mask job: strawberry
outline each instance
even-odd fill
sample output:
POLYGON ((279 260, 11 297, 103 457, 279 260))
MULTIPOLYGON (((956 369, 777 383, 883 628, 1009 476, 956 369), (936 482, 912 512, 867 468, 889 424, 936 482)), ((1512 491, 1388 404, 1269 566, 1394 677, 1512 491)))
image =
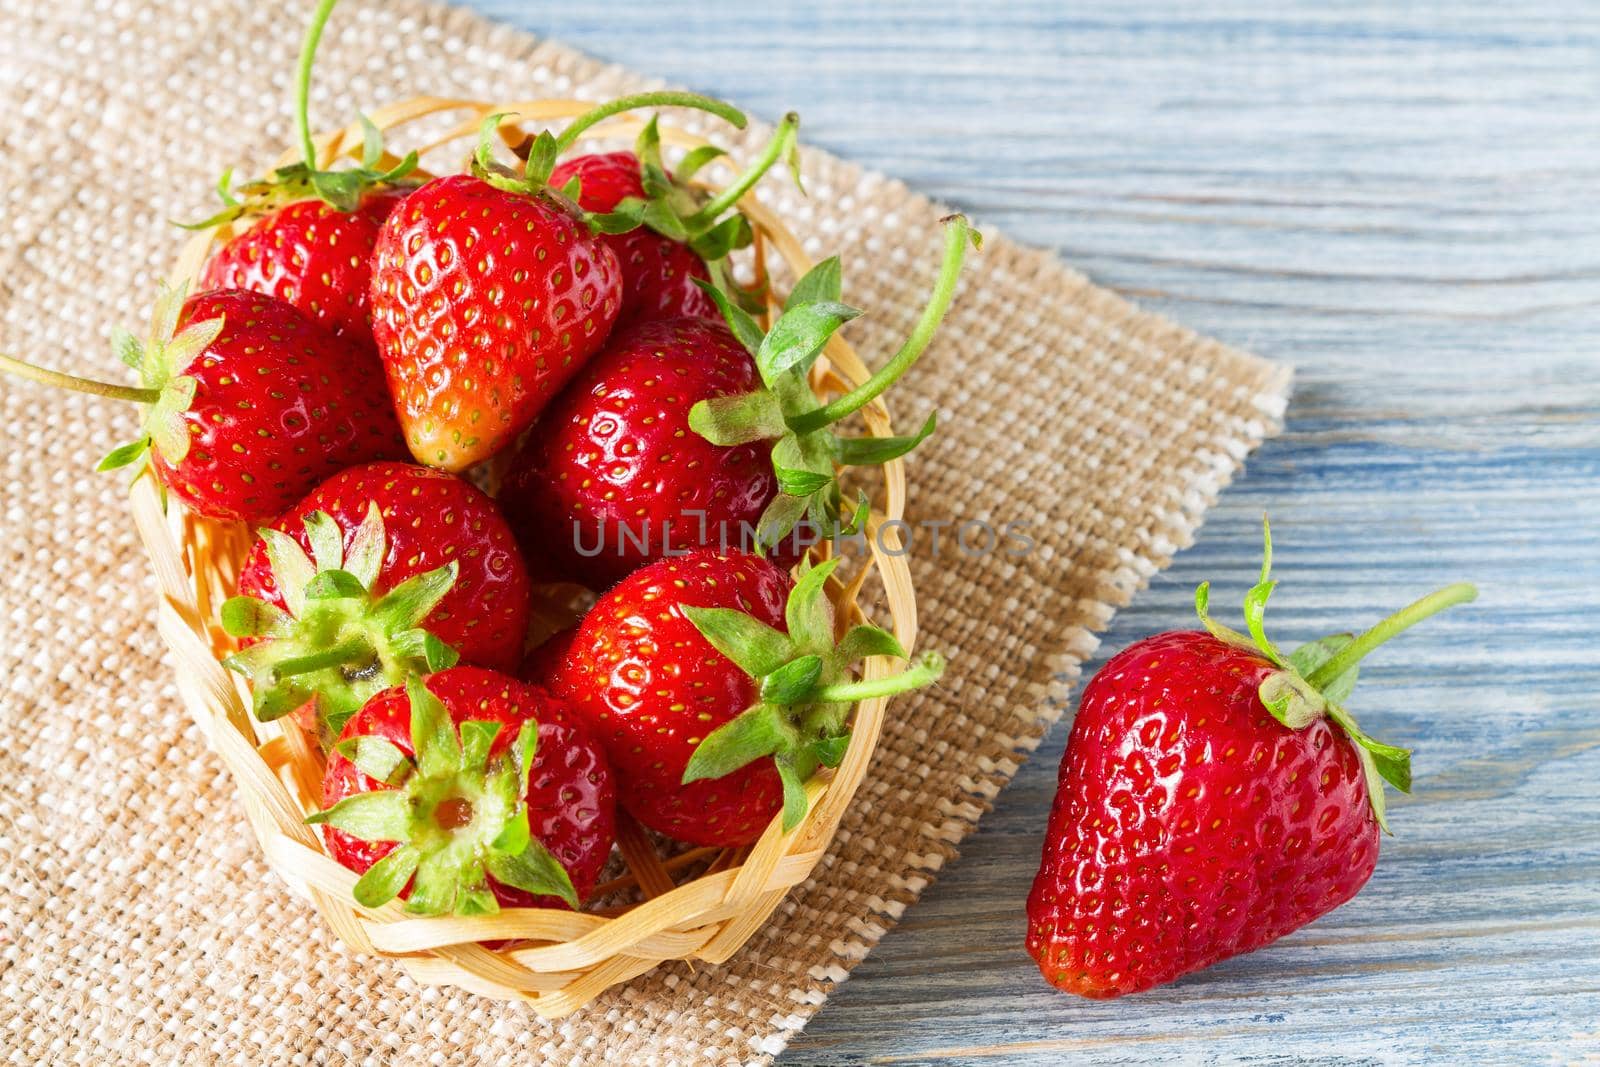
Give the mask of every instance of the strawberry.
POLYGON ((881 463, 909 452, 935 429, 932 417, 916 435, 881 438, 838 437, 829 427, 874 400, 907 370, 926 347, 951 298, 966 244, 974 234, 958 215, 948 228, 944 268, 933 298, 907 345, 867 383, 826 405, 818 403, 804 376, 835 330, 860 312, 839 302, 841 279, 838 259, 822 262, 797 283, 782 314, 767 333, 717 289, 704 287, 724 314, 728 329, 693 318, 645 322, 614 337, 547 413, 506 466, 501 499, 531 555, 552 560, 561 575, 600 588, 649 561, 688 547, 760 547, 780 562, 791 563, 817 538, 860 529, 867 503, 859 499, 848 524, 841 520, 842 495, 835 469, 844 465, 881 463), (814 537, 803 538, 796 527, 805 517, 814 537))
POLYGON ((531 683, 546 684, 552 679, 564 660, 577 634, 577 627, 573 626, 556 632, 525 654, 516 672, 518 678, 531 683))
POLYGON ((1199 586, 1196 608, 1207 630, 1165 633, 1137 642, 1107 662, 1086 688, 1063 758, 1041 865, 1028 900, 1027 948, 1052 985, 1088 997, 1116 997, 1162 984, 1228 957, 1260 948, 1353 898, 1372 873, 1386 824, 1383 781, 1409 792, 1410 752, 1368 738, 1342 706, 1355 684, 1358 660, 1394 634, 1438 611, 1476 596, 1471 585, 1455 585, 1423 598, 1360 636, 1335 635, 1283 655, 1265 636, 1262 619, 1270 591, 1270 532, 1260 581, 1245 598, 1250 637, 1217 624, 1206 613, 1208 586, 1199 586))
POLYGON ((734 210, 739 200, 780 158, 786 160, 798 186, 800 177, 796 139, 799 117, 791 113, 780 123, 760 158, 713 198, 690 186, 690 180, 707 164, 725 153, 708 145, 686 154, 674 175, 662 162, 658 128, 654 118, 644 128, 634 151, 584 155, 564 161, 551 172, 550 184, 568 191, 602 233, 601 240, 615 251, 623 274, 623 295, 618 327, 653 319, 686 316, 717 317, 717 307, 696 283, 696 279, 733 291, 723 260, 731 252, 752 242, 749 220, 734 210))
POLYGON ((415 152, 385 170, 382 134, 364 117, 360 118, 366 132, 361 164, 337 171, 319 170, 309 119, 309 73, 320 36, 335 0, 320 0, 303 46, 296 88, 295 119, 303 160, 276 170, 270 176, 232 190, 230 170, 217 186, 225 208, 210 218, 185 228, 206 229, 243 218, 259 220, 224 244, 205 265, 200 278, 203 288, 238 288, 269 294, 292 304, 331 331, 364 348, 372 348, 369 305, 370 261, 380 224, 414 186, 405 180, 417 163, 415 152))
POLYGON ((784 830, 795 827, 807 809, 805 783, 821 766, 837 766, 848 742, 850 711, 856 701, 928 684, 941 674, 944 661, 931 653, 900 674, 863 682, 852 679, 851 664, 866 656, 906 657, 895 637, 873 626, 855 626, 836 644, 832 606, 822 592, 838 560, 803 569, 797 582, 763 557, 699 550, 685 556, 665 558, 636 572, 602 597, 588 613, 547 684, 596 730, 618 775, 621 803, 642 825, 691 844, 729 847, 753 842, 781 810, 784 830))
POLYGON ((376 360, 322 329, 290 305, 266 295, 231 290, 202 293, 185 301, 182 289, 168 289, 157 302, 151 336, 142 344, 124 329, 114 332, 113 346, 120 358, 142 376, 142 387, 117 386, 44 370, 0 355, 0 368, 50 384, 142 403, 148 407, 140 437, 112 451, 99 465, 103 471, 147 459, 165 489, 199 515, 221 520, 270 521, 327 476, 352 464, 404 455, 404 448, 376 360))
POLYGON ((700 400, 749 392, 761 384, 752 358, 719 321, 681 318, 644 322, 615 336, 556 400, 507 465, 498 499, 531 558, 545 559, 560 575, 599 590, 667 552, 711 543, 734 544, 742 529, 752 528, 777 492, 769 441, 757 441, 729 447, 715 445, 688 430, 689 410, 700 400))
POLYGON ((373 348, 370 320, 370 264, 380 225, 410 191, 392 188, 369 192, 352 211, 341 211, 318 199, 299 200, 273 210, 253 226, 227 242, 208 260, 200 280, 208 288, 235 288, 270 294, 300 309, 334 333, 368 349, 373 348))
MULTIPOLYGON (((717 315, 716 305, 693 281, 697 278, 710 282, 710 273, 703 259, 686 244, 642 226, 622 233, 604 234, 599 239, 614 251, 622 272, 623 293, 617 327, 622 328, 634 322, 684 316, 708 317, 717 315)), ((583 155, 560 163, 552 173, 551 182, 559 188, 576 179, 580 183, 577 204, 587 212, 610 213, 626 198, 644 199, 645 195, 638 157, 628 152, 583 155)))
POLYGON ((321 825, 330 856, 362 876, 353 889, 356 901, 376 908, 397 896, 406 898, 406 912, 423 915, 495 913, 501 906, 578 908, 597 882, 615 840, 615 789, 607 761, 585 726, 548 693, 496 672, 461 666, 379 693, 347 723, 329 758, 323 780, 323 809, 306 820, 321 825))
POLYGON ((382 225, 374 252, 371 297, 374 334, 411 452, 420 462, 459 472, 493 454, 522 431, 604 342, 620 310, 622 276, 615 254, 595 237, 580 210, 547 187, 557 154, 593 123, 632 107, 682 103, 743 119, 722 105, 689 94, 657 93, 625 98, 578 117, 557 137, 547 132, 535 140, 520 176, 492 162, 489 145, 504 115, 486 117, 472 174, 441 177, 421 186, 382 225))
POLYGON ((345 470, 322 484, 261 534, 239 576, 238 595, 223 606, 223 627, 247 646, 226 663, 252 679, 255 714, 262 719, 276 718, 316 698, 329 738, 372 696, 414 674, 443 669, 459 659, 476 666, 507 670, 517 665, 529 620, 530 584, 513 537, 492 500, 460 477, 410 464, 376 463, 345 470))
POLYGON ((372 284, 373 330, 411 451, 419 461, 456 472, 487 458, 517 435, 604 341, 619 308, 620 274, 613 252, 598 244, 581 221, 552 200, 499 188, 473 175, 456 175, 434 180, 418 190, 381 230, 375 254, 372 284))

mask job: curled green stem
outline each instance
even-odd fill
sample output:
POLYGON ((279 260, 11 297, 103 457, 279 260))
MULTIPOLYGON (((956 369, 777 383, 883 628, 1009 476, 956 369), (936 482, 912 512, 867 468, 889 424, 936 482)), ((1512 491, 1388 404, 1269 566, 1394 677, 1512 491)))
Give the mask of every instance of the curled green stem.
POLYGON ((684 223, 691 233, 699 232, 714 223, 718 216, 738 202, 766 173, 776 162, 794 149, 800 121, 798 113, 789 112, 783 118, 763 152, 738 178, 709 201, 684 223))
POLYGON ((150 404, 155 403, 161 396, 160 390, 112 384, 46 369, 0 354, 0 370, 46 385, 119 400, 150 404))
POLYGON ((317 153, 309 121, 309 91, 314 59, 324 28, 338 0, 319 0, 302 45, 296 72, 296 124, 305 164, 308 169, 315 170, 317 166, 317 153))
POLYGON ((929 300, 910 335, 897 353, 863 384, 826 405, 790 418, 787 423, 796 434, 812 432, 839 421, 869 404, 897 381, 924 352, 951 304, 969 242, 976 248, 981 239, 965 217, 958 214, 946 218, 946 236, 942 266, 929 300))
POLYGON ((946 666, 946 659, 938 652, 929 652, 919 657, 918 661, 904 671, 884 678, 856 681, 821 687, 809 698, 816 703, 854 703, 864 700, 903 693, 932 683, 942 675, 946 666))
POLYGON ((1477 595, 1477 588, 1469 583, 1456 583, 1425 596, 1380 622, 1360 635, 1308 676, 1305 680, 1311 687, 1320 691, 1381 644, 1419 622, 1447 608, 1474 600, 1477 595))
POLYGON ((566 152, 583 132, 612 116, 635 109, 653 107, 686 107, 711 113, 740 129, 748 123, 743 113, 723 102, 699 94, 677 91, 660 91, 636 94, 622 97, 599 106, 575 118, 556 138, 558 152, 566 152))

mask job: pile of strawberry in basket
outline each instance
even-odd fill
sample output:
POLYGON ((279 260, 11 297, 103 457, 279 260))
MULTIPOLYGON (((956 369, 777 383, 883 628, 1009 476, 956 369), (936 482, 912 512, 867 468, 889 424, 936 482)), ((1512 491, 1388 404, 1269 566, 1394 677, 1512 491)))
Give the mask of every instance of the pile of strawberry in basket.
MULTIPOLYGON (((12 371, 145 404, 143 431, 101 466, 147 465, 166 493, 197 515, 260 527, 221 622, 240 648, 226 664, 248 678, 258 719, 293 718, 327 753, 320 824, 329 853, 360 875, 354 897, 369 908, 401 896, 413 914, 488 914, 503 905, 581 907, 613 850, 618 804, 643 826, 693 846, 750 844, 778 817, 792 828, 807 810, 806 780, 843 756, 856 702, 930 683, 944 664, 932 654, 869 682, 856 673, 867 656, 907 657, 892 634, 873 626, 837 627, 828 590, 838 558, 811 565, 807 545, 859 531, 869 510, 840 487, 840 469, 896 459, 932 432, 880 438, 838 431, 916 361, 949 305, 965 247, 977 238, 961 217, 947 220, 945 261, 928 305, 907 344, 862 384, 819 399, 807 377, 832 335, 859 312, 842 302, 839 260, 822 261, 775 303, 763 270, 733 268, 754 234, 738 204, 773 165, 786 162, 799 180, 793 115, 745 170, 704 146, 667 165, 653 113, 632 151, 575 154, 578 135, 622 111, 692 107, 742 127, 738 111, 692 93, 649 93, 608 103, 538 136, 507 137, 516 116, 487 115, 468 172, 421 180, 414 155, 395 162, 371 124, 361 165, 321 170, 307 121, 304 69, 298 107, 304 160, 236 189, 223 179, 224 210, 197 226, 232 228, 204 265, 197 292, 164 291, 145 340, 118 333, 116 352, 142 379, 138 388, 90 382, 3 359, 12 371), (534 591, 554 584, 592 591, 580 622, 534 645, 534 591), (719 188, 697 181, 714 165, 730 176, 719 188)), ((309 37, 308 58, 332 3, 323 4, 309 37)))

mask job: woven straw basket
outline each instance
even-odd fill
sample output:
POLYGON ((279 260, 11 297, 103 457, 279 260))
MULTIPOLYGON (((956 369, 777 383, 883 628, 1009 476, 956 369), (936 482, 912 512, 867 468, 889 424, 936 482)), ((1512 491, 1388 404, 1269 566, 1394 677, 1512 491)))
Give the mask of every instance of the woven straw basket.
MULTIPOLYGON (((266 860, 293 890, 316 906, 336 934, 356 950, 396 960, 419 982, 454 985, 498 999, 527 1001, 544 1018, 560 1017, 585 1005, 606 989, 670 960, 725 962, 767 920, 789 889, 807 878, 824 853, 870 762, 888 698, 864 700, 855 712, 853 733, 843 763, 808 782, 809 812, 797 829, 785 835, 777 817, 755 844, 735 849, 698 848, 661 858, 651 837, 619 811, 618 845, 626 873, 595 889, 599 906, 583 912, 512 907, 484 917, 413 917, 395 901, 375 910, 357 906, 351 893, 357 876, 329 857, 304 817, 321 806, 322 755, 289 718, 266 724, 253 721, 244 682, 218 662, 235 649, 217 619, 254 537, 246 526, 198 519, 175 503, 164 509, 157 488, 146 474, 132 486, 132 511, 155 570, 160 592, 158 630, 176 656, 178 687, 184 703, 234 777, 240 798, 266 860), (494 952, 477 942, 511 941, 494 952)), ((883 588, 894 634, 910 650, 918 629, 911 580, 893 520, 902 519, 906 497, 903 463, 885 463, 883 490, 868 525, 869 553, 846 581, 832 577, 828 591, 842 628, 865 620, 857 601, 865 580, 875 572, 883 588)), ((384 131, 406 126, 429 132, 418 148, 425 166, 440 148, 461 156, 483 117, 499 111, 516 117, 500 133, 513 146, 526 136, 516 122, 548 123, 577 116, 593 105, 572 99, 495 103, 422 97, 387 107, 369 116, 384 131)), ((770 210, 749 194, 739 204, 754 225, 753 269, 765 280, 770 249, 791 278, 812 266, 799 241, 770 210)), ((869 374, 848 345, 835 335, 811 374, 818 395, 842 394, 869 374)), ((172 280, 193 283, 212 243, 232 235, 226 227, 196 236, 185 249, 172 280)), ((354 126, 319 138, 320 167, 361 151, 362 131, 354 126)), ((642 120, 618 117, 586 133, 592 139, 632 138, 642 129, 642 120)), ((891 434, 889 412, 877 401, 862 411, 869 434, 891 434)), ((703 143, 698 137, 663 126, 662 142, 689 149, 703 143)), ((885 677, 893 662, 880 657, 866 662, 865 678, 885 677)))

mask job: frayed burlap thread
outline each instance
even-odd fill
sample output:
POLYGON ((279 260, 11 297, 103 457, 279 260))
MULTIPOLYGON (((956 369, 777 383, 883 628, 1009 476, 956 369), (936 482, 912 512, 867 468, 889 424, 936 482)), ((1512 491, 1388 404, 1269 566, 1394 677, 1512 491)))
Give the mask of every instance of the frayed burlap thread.
MULTIPOLYGON (((134 414, 101 401, 0 381, 5 496, 0 505, 0 782, 0 1049, 16 1062, 751 1063, 774 1054, 923 889, 1062 709, 1071 680, 1113 612, 1191 539, 1207 505, 1282 415, 1288 373, 1139 311, 1039 254, 993 236, 971 266, 944 334, 894 398, 902 426, 936 406, 942 428, 908 463, 910 520, 1025 522, 1034 552, 963 554, 948 533, 938 555, 922 540, 912 563, 923 647, 950 651, 952 669, 936 692, 892 703, 875 759, 828 853, 738 954, 721 967, 663 964, 557 1023, 471 993, 419 985, 397 967, 349 952, 267 868, 220 764, 184 711, 154 623, 154 578, 131 529, 123 479, 89 473, 96 458, 133 431, 134 414)), ((231 0, 129 5, 0 0, 0 218, 0 349, 69 370, 115 375, 106 340, 112 323, 138 323, 181 241, 164 220, 197 215, 220 165, 258 169, 290 139, 284 104, 303 10, 231 0), (140 180, 111 182, 94 160, 140 180)), ((462 12, 404 2, 342 5, 318 64, 324 116, 424 93, 492 99, 611 95, 643 80, 462 12)), ((849 330, 868 363, 879 361, 910 325, 937 258, 939 209, 895 183, 814 151, 807 154, 808 201, 774 180, 762 192, 816 254, 843 253, 849 299, 873 312, 849 330)), ((733 142, 747 154, 762 130, 733 142)))

